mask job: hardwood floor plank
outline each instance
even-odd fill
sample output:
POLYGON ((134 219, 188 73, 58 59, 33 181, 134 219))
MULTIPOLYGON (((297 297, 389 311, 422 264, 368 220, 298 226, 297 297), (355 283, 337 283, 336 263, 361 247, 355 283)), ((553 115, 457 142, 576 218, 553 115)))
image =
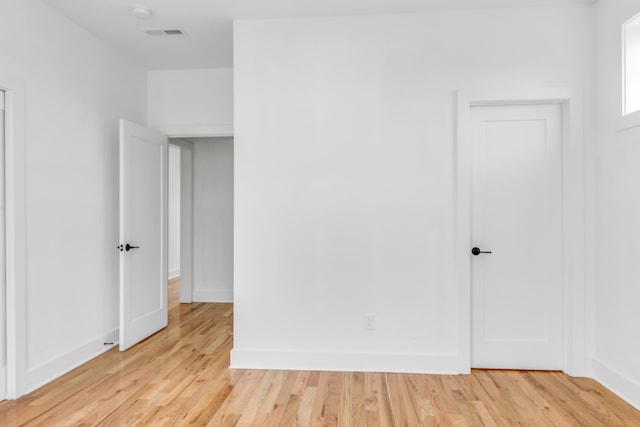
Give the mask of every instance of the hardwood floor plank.
POLYGON ((429 395, 428 388, 424 387, 424 383, 419 376, 412 375, 412 376, 407 377, 410 385, 410 392, 415 396, 416 402, 416 409, 419 415, 419 419, 431 422, 435 420, 436 411, 433 405, 431 396, 429 395))
POLYGON ((502 397, 492 398, 482 382, 483 376, 487 376, 485 372, 477 371, 471 376, 471 380, 474 385, 475 399, 472 403, 483 423, 487 426, 491 426, 496 425, 500 427, 508 427, 509 424, 502 415, 497 404, 498 403, 502 402, 502 397))
POLYGON ((471 378, 467 376, 442 376, 443 385, 450 391, 456 406, 456 415, 459 415, 471 425, 483 425, 482 420, 474 409, 473 405, 469 404, 473 401, 477 399, 476 394, 472 387, 470 386, 471 378))
POLYGON ((312 405, 312 409, 310 419, 311 426, 318 426, 322 425, 322 421, 326 399, 329 391, 328 388, 328 376, 318 372, 318 379, 316 387, 316 391, 314 395, 314 400, 312 405))
POLYGON ((498 427, 498 425, 493 417, 489 412, 484 403, 484 402, 477 400, 473 400, 475 401, 471 402, 474 409, 481 421, 483 426, 488 427, 498 427))
POLYGON ((298 410, 295 425, 300 427, 307 426, 311 425, 313 403, 316 397, 316 392, 317 388, 315 386, 305 387, 298 410))
POLYGON ((624 420, 624 414, 628 413, 631 406, 620 399, 610 400, 607 398, 612 394, 602 386, 594 382, 586 382, 581 378, 562 377, 562 381, 567 383, 568 388, 578 387, 580 391, 578 394, 582 400, 592 407, 593 410, 598 413, 605 422, 612 426, 627 426, 633 420, 624 420))
POLYGON ((291 411, 287 412, 287 407, 291 405, 295 405, 297 401, 295 396, 291 392, 295 383, 298 372, 292 371, 293 372, 288 372, 282 385, 267 419, 266 425, 271 426, 290 425, 292 424, 284 424, 283 419, 286 412, 291 417, 291 411))
MULTIPOLYGON (((257 413, 260 420, 265 424, 270 414, 276 403, 275 403, 286 377, 286 372, 280 371, 276 372, 274 371, 267 374, 273 374, 271 382, 265 382, 264 387, 266 390, 258 408, 257 413)), ((251 421, 249 418, 247 421, 251 421)))
POLYGON ((541 419, 552 425, 571 425, 572 420, 568 419, 561 414, 539 393, 522 373, 518 372, 511 372, 507 374, 512 382, 518 386, 525 396, 528 396, 530 400, 533 404, 537 411, 542 417, 541 419))
POLYGON ((374 374, 374 382, 372 383, 374 387, 374 391, 378 396, 377 402, 379 403, 378 413, 381 424, 379 425, 393 425, 393 417, 390 396, 390 391, 386 380, 388 375, 381 373, 379 374, 374 374))
POLYGON ((510 427, 515 426, 640 427, 640 413, 593 380, 569 377, 559 372, 473 370, 471 374, 458 376, 339 372, 228 370, 233 337, 233 308, 231 304, 178 304, 177 281, 172 281, 168 328, 124 352, 112 349, 51 383, 17 400, 0 402, 0 426, 216 426, 254 427, 321 426, 325 427, 432 426, 510 427))
POLYGON ((564 375, 557 373, 529 373, 529 381, 557 412, 561 414, 567 423, 567 425, 577 426, 594 425, 609 425, 604 423, 592 414, 590 409, 585 403, 574 397, 578 389, 571 390, 566 388, 556 381, 554 377, 564 375))

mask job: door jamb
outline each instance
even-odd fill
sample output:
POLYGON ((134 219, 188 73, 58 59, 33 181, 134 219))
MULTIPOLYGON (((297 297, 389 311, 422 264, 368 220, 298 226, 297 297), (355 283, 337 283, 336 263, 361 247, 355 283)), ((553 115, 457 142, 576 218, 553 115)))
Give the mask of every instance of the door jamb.
POLYGON ((180 148, 180 303, 189 303, 193 302, 193 279, 194 275, 193 262, 193 244, 194 240, 193 231, 193 222, 194 208, 193 204, 194 172, 193 168, 194 160, 194 144, 188 141, 181 139, 176 139, 169 137, 169 144, 180 148))
POLYGON ((198 132, 193 129, 181 128, 167 129, 160 127, 160 131, 164 131, 169 139, 169 143, 181 148, 181 268, 180 303, 193 303, 194 285, 194 221, 194 144, 192 139, 227 137, 234 137, 233 128, 228 126, 222 126, 215 129, 209 129, 198 132))
POLYGON ((25 191, 25 123, 26 90, 23 82, 4 75, 0 75, 0 87, 5 93, 5 192, 6 286, 6 336, 7 358, 7 399, 15 399, 26 392, 27 358, 26 303, 26 224, 25 191))
POLYGON ((471 373, 471 262, 469 251, 471 247, 470 208, 471 186, 470 117, 472 107, 486 105, 541 104, 557 103, 562 105, 562 188, 563 300, 564 372, 570 375, 579 376, 588 374, 586 320, 585 254, 586 206, 584 172, 584 142, 582 132, 582 116, 580 96, 569 88, 556 88, 479 90, 458 90, 456 100, 456 142, 454 152, 454 207, 453 254, 454 276, 457 283, 458 295, 458 369, 460 373, 471 373))

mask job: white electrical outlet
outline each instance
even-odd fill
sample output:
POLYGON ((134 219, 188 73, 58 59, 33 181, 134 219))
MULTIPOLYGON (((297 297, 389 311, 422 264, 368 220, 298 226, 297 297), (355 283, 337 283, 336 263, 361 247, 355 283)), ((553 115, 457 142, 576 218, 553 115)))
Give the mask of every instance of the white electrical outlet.
POLYGON ((364 314, 364 329, 367 330, 375 330, 375 314, 364 314))

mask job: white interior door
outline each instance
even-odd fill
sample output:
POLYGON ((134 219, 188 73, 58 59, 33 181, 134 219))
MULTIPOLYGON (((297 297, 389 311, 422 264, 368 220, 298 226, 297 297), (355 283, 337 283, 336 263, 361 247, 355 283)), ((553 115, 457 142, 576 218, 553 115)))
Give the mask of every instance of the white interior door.
POLYGON ((167 326, 168 320, 167 288, 168 260, 167 238, 168 228, 168 139, 163 135, 121 119, 120 124, 120 315, 119 346, 122 351, 126 349, 167 326))
POLYGON ((488 253, 470 254, 472 270, 472 367, 487 368, 559 370, 563 367, 562 270, 562 204, 561 181, 562 113, 560 104, 481 106, 472 108, 472 168, 471 241, 473 246, 488 253))

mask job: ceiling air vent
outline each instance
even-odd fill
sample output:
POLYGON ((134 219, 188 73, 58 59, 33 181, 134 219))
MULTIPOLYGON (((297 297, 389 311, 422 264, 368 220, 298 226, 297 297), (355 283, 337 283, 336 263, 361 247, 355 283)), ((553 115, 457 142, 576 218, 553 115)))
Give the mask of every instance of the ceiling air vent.
POLYGON ((142 28, 141 30, 149 36, 169 36, 176 37, 185 36, 186 34, 183 29, 175 28, 166 29, 156 28, 142 28))

